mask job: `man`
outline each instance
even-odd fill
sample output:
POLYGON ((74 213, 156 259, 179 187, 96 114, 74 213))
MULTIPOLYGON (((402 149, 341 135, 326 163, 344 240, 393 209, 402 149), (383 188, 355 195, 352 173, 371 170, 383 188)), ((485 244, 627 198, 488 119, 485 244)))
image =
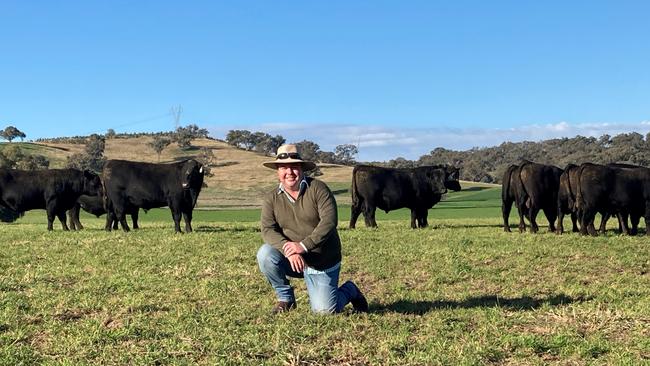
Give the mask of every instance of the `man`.
POLYGON ((312 311, 320 313, 331 313, 340 312, 349 301, 357 312, 368 312, 368 302, 355 284, 349 280, 338 288, 338 283, 341 261, 341 243, 337 230, 338 219, 336 202, 332 193, 325 183, 312 178, 305 177, 304 172, 313 169, 317 166, 312 162, 302 160, 295 145, 288 144, 279 147, 275 159, 262 164, 266 167, 276 170, 280 184, 277 188, 265 195, 261 215, 261 224, 262 236, 265 243, 257 252, 257 260, 261 271, 275 290, 278 302, 273 309, 274 313, 286 312, 296 307, 294 292, 287 277, 304 278, 306 284, 312 311))

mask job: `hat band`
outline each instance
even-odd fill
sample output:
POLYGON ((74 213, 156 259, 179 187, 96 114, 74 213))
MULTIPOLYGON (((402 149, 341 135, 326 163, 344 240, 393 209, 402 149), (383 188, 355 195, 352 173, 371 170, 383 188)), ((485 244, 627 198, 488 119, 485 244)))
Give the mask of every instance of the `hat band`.
POLYGON ((290 158, 293 159, 298 159, 302 160, 299 154, 297 153, 281 153, 276 156, 276 159, 282 160, 290 158))

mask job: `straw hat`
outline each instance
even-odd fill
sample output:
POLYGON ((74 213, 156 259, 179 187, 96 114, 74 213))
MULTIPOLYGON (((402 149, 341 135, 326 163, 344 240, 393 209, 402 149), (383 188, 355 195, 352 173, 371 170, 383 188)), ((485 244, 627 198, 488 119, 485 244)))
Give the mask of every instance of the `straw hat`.
POLYGON ((300 163, 305 171, 311 170, 316 168, 316 164, 310 161, 302 160, 298 150, 297 146, 293 144, 286 144, 279 147, 276 154, 276 159, 272 161, 263 162, 263 166, 268 167, 266 168, 276 169, 278 164, 300 163))

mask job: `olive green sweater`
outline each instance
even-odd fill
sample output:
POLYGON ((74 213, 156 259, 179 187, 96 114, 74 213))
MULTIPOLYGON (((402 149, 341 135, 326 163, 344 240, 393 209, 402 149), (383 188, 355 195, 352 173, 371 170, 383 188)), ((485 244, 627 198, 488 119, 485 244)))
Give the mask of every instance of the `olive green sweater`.
POLYGON ((302 255, 307 265, 318 270, 323 270, 331 267, 341 261, 341 242, 336 228, 338 223, 337 206, 333 194, 324 182, 307 177, 308 186, 294 203, 290 202, 285 193, 276 188, 264 196, 261 218, 261 228, 263 240, 283 253, 282 247, 287 241, 302 242, 309 252, 302 255))

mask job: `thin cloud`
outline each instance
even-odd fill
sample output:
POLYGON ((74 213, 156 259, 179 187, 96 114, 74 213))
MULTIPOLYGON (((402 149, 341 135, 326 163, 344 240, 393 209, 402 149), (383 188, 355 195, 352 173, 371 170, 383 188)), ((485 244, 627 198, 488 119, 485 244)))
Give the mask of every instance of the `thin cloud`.
POLYGON ((572 137, 579 135, 590 137, 598 137, 605 134, 614 135, 624 133, 637 132, 644 135, 650 132, 650 121, 643 121, 636 123, 587 123, 573 124, 563 121, 557 123, 541 124, 533 124, 508 128, 457 128, 443 127, 421 128, 398 128, 373 125, 275 123, 227 128, 209 128, 213 137, 224 137, 229 129, 244 129, 252 131, 262 131, 273 135, 280 134, 289 142, 308 140, 315 142, 325 151, 333 151, 338 144, 356 144, 359 148, 358 161, 385 161, 401 157, 414 160, 438 147, 456 150, 464 150, 476 147, 486 147, 498 145, 504 142, 538 141, 555 138, 572 137))

